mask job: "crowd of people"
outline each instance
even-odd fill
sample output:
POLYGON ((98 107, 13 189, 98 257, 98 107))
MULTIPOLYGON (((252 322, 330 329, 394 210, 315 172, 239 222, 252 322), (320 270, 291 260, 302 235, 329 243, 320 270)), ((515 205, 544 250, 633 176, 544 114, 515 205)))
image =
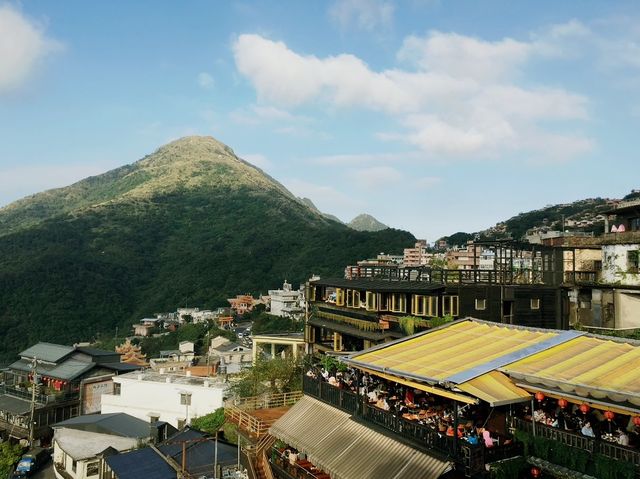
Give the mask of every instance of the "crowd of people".
POLYGON ((358 375, 354 370, 346 369, 339 371, 319 367, 309 369, 307 376, 320 379, 335 387, 355 393, 366 399, 368 405, 390 413, 406 420, 430 427, 440 435, 451 437, 455 436, 472 444, 483 444, 488 447, 512 442, 505 431, 490 430, 488 422, 491 411, 479 405, 461 405, 458 409, 458 418, 455 422, 453 401, 416 389, 365 373, 358 375))
POLYGON ((537 423, 579 434, 586 437, 603 440, 623 446, 640 447, 640 427, 634 423, 634 417, 602 411, 581 405, 569 403, 562 403, 552 398, 545 398, 541 400, 534 401, 535 409, 532 415, 530 406, 526 405, 522 407, 522 417, 527 420, 533 420, 537 423))

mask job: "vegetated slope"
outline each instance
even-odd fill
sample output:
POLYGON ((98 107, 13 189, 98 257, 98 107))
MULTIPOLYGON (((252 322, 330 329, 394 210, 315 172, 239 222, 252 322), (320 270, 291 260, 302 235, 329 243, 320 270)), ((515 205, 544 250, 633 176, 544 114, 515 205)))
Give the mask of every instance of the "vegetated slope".
MULTIPOLYGON (((495 238, 508 238, 521 239, 529 230, 536 229, 562 230, 563 226, 565 230, 593 232, 599 235, 603 230, 603 220, 599 217, 603 212, 611 209, 615 200, 599 198, 591 198, 564 204, 550 205, 543 208, 519 214, 488 229, 475 233, 464 233, 460 232, 444 238, 451 245, 461 245, 476 235, 482 239, 495 238)), ((633 195, 627 195, 630 199, 633 195)))
POLYGON ((348 223, 348 226, 358 231, 380 231, 388 228, 388 226, 382 223, 372 216, 368 214, 361 214, 356 216, 352 221, 348 223))
POLYGON ((285 188, 255 168, 237 159, 231 150, 211 138, 185 138, 168 145, 136 163, 74 185, 23 200, 0 211, 0 219, 12 230, 0 237, 0 364, 12 360, 16 352, 39 339, 64 343, 90 339, 101 333, 127 330, 134 321, 155 312, 170 311, 185 303, 206 307, 224 304, 228 296, 247 292, 258 293, 276 285, 285 278, 294 283, 304 281, 310 274, 341 275, 346 265, 380 250, 399 252, 416 239, 409 233, 391 229, 375 233, 358 232, 318 215, 291 195, 285 188), (94 191, 86 182, 95 184, 100 192, 94 191))

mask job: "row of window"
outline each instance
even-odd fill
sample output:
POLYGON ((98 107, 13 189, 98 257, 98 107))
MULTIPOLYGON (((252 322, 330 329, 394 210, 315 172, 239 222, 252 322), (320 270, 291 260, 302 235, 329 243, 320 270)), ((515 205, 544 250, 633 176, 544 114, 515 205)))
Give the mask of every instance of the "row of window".
MULTIPOLYGON (((439 316, 438 307, 440 299, 436 296, 418 295, 412 295, 408 305, 407 302, 407 295, 403 293, 389 293, 361 292, 357 290, 344 290, 338 287, 336 290, 336 305, 341 306, 346 306, 352 308, 363 308, 369 311, 387 311, 399 313, 409 313, 418 316, 439 316)), ((457 295, 446 295, 442 297, 442 315, 459 316, 459 303, 457 295)))
MULTIPOLYGON (((475 309, 478 310, 486 310, 487 306, 487 299, 480 299, 476 298, 475 301, 475 309)), ((538 298, 534 298, 530 299, 530 309, 533 310, 539 310, 540 308, 540 299, 538 298)))

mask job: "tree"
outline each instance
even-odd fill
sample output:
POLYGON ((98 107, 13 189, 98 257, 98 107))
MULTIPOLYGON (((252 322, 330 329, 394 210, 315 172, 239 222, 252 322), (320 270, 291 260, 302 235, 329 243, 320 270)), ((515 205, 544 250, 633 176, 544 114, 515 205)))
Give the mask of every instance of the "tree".
POLYGON ((0 478, 8 477, 12 470, 14 465, 21 457, 23 450, 22 446, 5 441, 0 446, 0 478))
POLYGON ((254 366, 241 372, 239 379, 231 385, 231 389, 234 394, 239 397, 248 397, 257 396, 264 393, 275 393, 288 392, 301 389, 301 381, 303 370, 302 362, 289 357, 285 358, 278 357, 271 359, 259 358, 254 366))
POLYGON ((209 414, 192 419, 191 423, 191 427, 198 430, 212 435, 216 435, 219 429, 223 426, 225 419, 224 407, 222 407, 209 414))

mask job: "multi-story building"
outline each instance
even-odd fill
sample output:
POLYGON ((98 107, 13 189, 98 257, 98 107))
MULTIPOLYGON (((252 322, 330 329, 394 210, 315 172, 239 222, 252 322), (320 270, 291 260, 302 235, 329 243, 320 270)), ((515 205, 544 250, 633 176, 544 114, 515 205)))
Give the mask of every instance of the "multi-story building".
POLYGON ((428 245, 426 240, 418 240, 415 244, 413 248, 405 248, 403 258, 403 265, 406 267, 415 267, 427 265, 430 255, 427 250, 428 245))
POLYGON ((304 302, 304 289, 293 290, 291 284, 285 280, 282 289, 272 290, 268 290, 269 304, 270 306, 269 311, 271 315, 298 319, 302 317, 304 312, 303 306, 304 302))
POLYGON ((371 278, 378 277, 384 272, 386 274, 389 269, 398 269, 402 264, 404 256, 392 255, 381 253, 374 259, 369 259, 358 261, 356 265, 350 265, 345 268, 345 278, 350 279, 356 277, 362 278, 367 277, 371 278))
POLYGON ((433 319, 447 316, 453 318, 472 316, 491 321, 528 326, 564 329, 569 327, 568 292, 571 285, 565 282, 565 277, 575 276, 574 271, 565 271, 565 266, 574 264, 566 261, 565 250, 575 255, 574 248, 562 248, 505 241, 476 243, 468 247, 472 255, 479 257, 481 251, 491 251, 494 257, 492 269, 443 269, 424 267, 390 269, 376 278, 333 279, 325 278, 309 282, 310 316, 306 326, 307 339, 314 351, 330 350, 343 351, 357 350, 394 339, 418 329, 426 329, 441 322, 433 319))
POLYGON ((146 370, 142 372, 125 374, 114 377, 113 391, 102 396, 102 413, 123 412, 143 420, 154 420, 164 421, 179 429, 190 423, 192 418, 205 415, 223 406, 223 396, 228 386, 221 380, 213 378, 192 377, 188 372, 184 375, 171 374, 146 370))
POLYGON ((344 372, 351 385, 327 382, 317 370, 311 369, 303 379, 304 397, 271 426, 269 433, 280 441, 270 455, 275 478, 305 477, 304 471, 313 471, 314 477, 345 477, 363 479, 376 477, 427 478, 467 477, 481 479, 492 477, 542 477, 597 477, 631 478, 640 476, 640 451, 629 443, 629 436, 640 438, 640 371, 635 365, 640 349, 640 342, 605 338, 580 331, 543 330, 466 318, 425 334, 415 335, 346 356, 340 361, 351 369, 344 372), (481 443, 471 440, 479 435, 481 443))
POLYGON ((34 398, 33 437, 47 442, 53 433, 51 426, 56 423, 83 414, 100 412, 102 394, 113 390, 112 378, 115 374, 136 370, 138 366, 121 363, 119 353, 87 347, 77 347, 41 342, 19 353, 20 359, 9 366, 3 373, 4 380, 0 388, 0 430, 4 436, 26 439, 30 434, 30 429, 32 398, 34 398), (36 382, 36 393, 33 397, 34 377, 36 382))
POLYGON ((256 304, 263 303, 258 299, 254 299, 250 294, 238 295, 237 294, 236 298, 231 298, 227 300, 230 304, 230 308, 232 312, 238 315, 242 315, 246 313, 251 312, 256 304))

